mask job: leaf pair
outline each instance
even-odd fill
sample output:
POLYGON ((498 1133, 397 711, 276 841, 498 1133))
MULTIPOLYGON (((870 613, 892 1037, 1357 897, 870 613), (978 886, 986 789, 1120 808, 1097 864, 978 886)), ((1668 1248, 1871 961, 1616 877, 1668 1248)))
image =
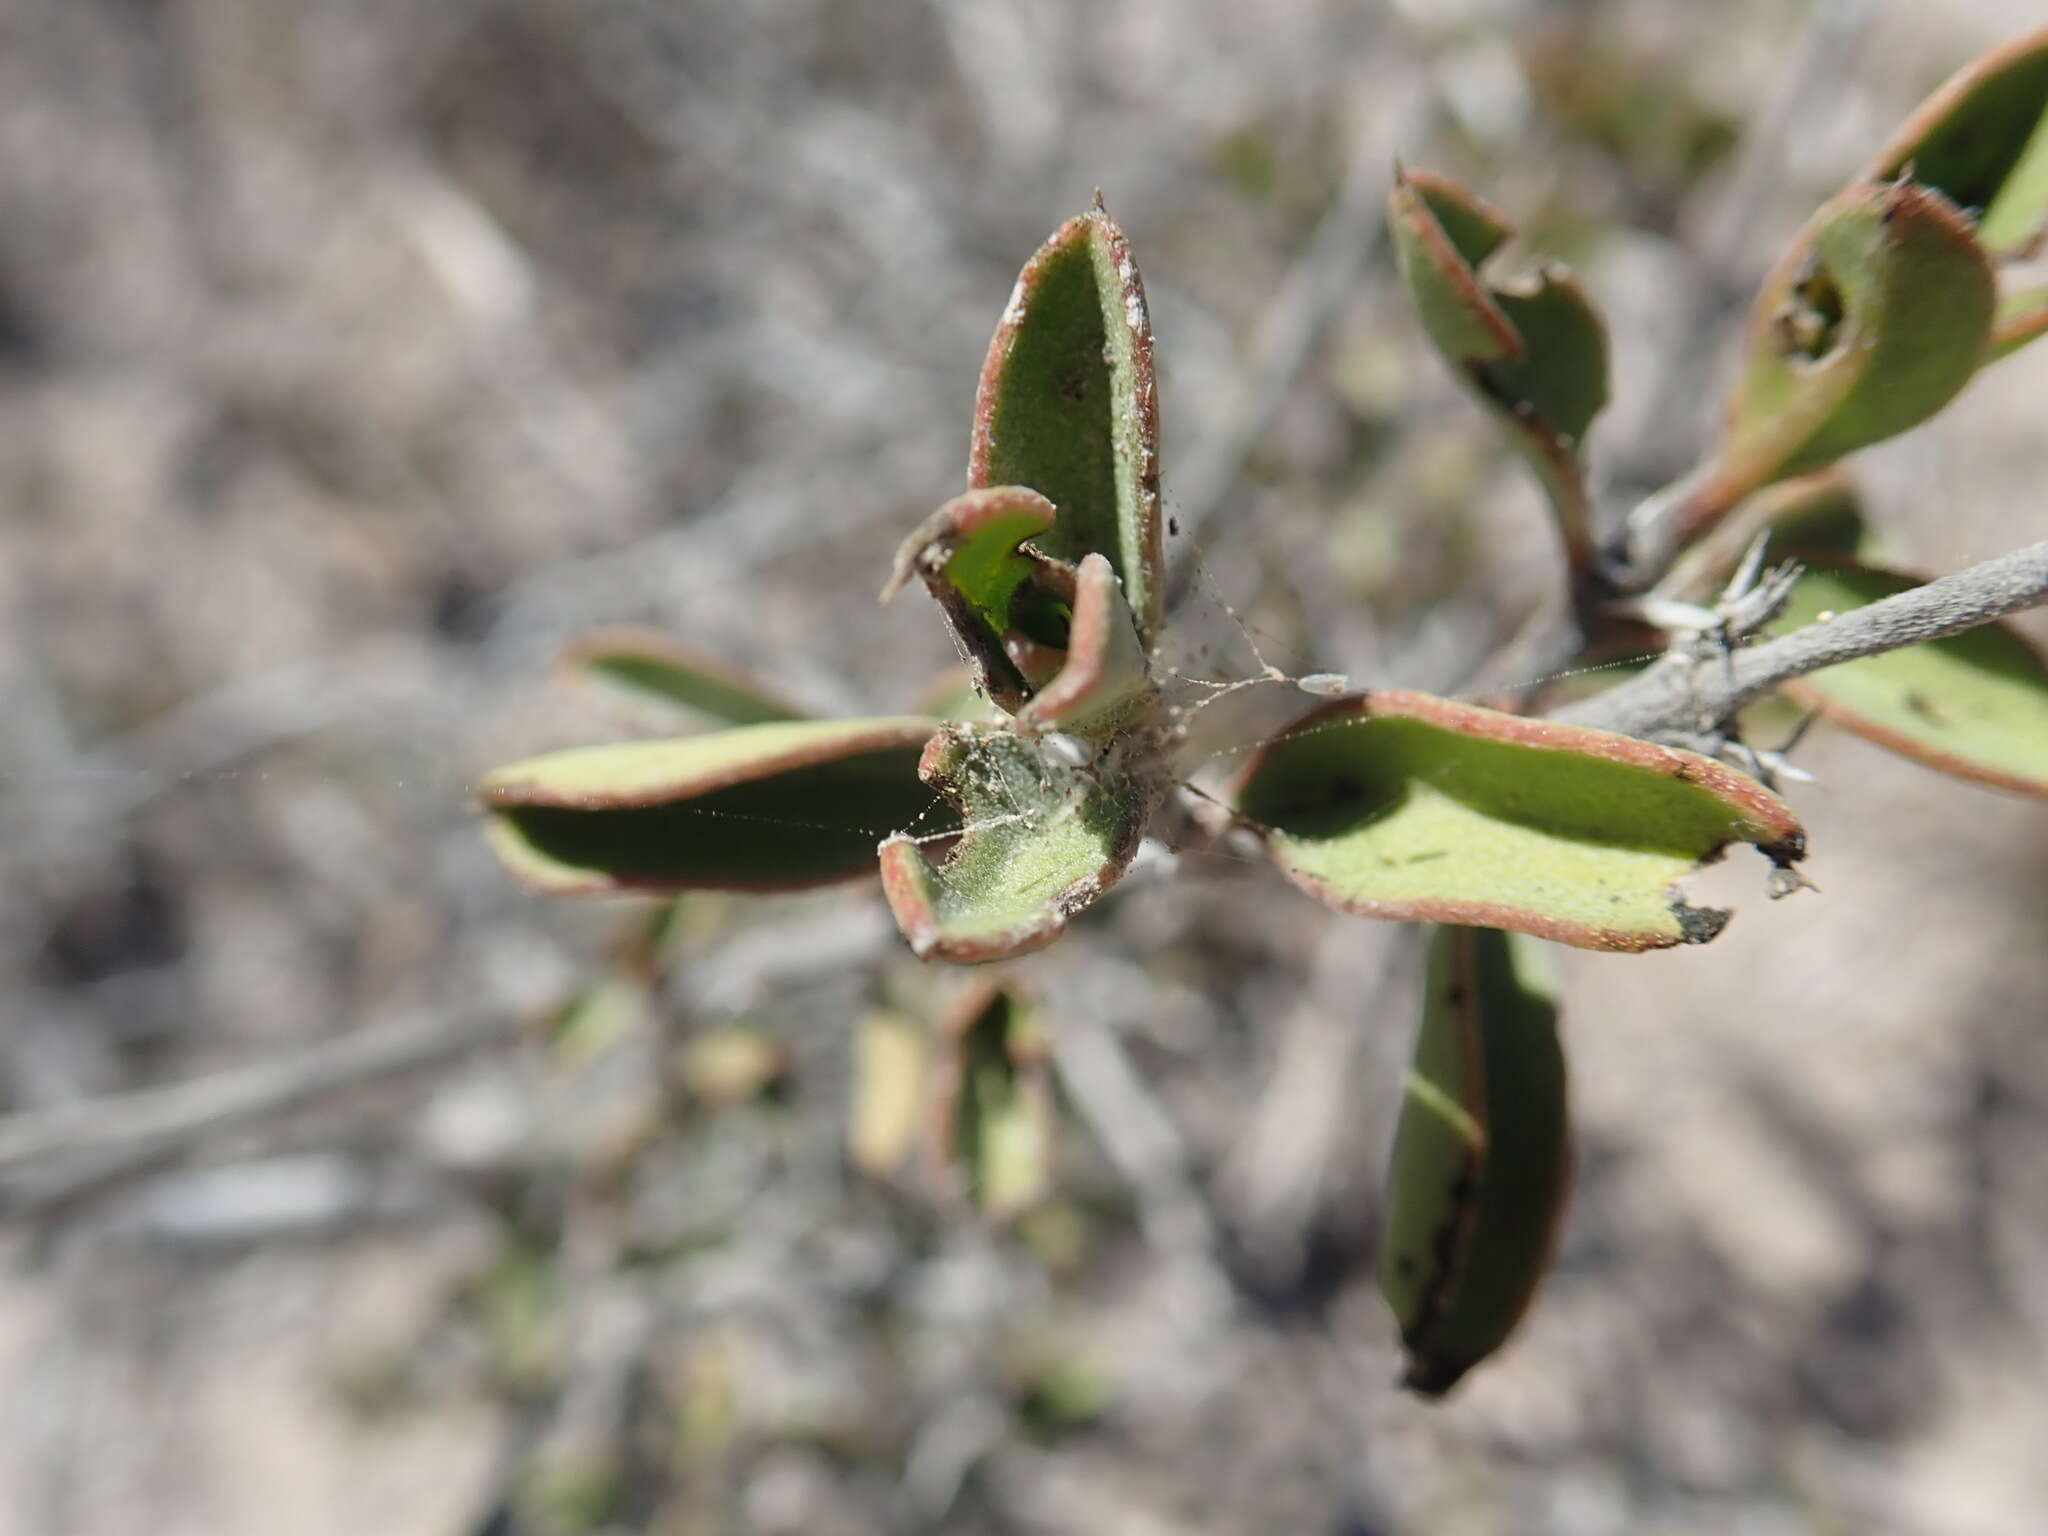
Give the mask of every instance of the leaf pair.
POLYGON ((1127 241, 1100 201, 1062 226, 1025 266, 990 345, 976 400, 967 492, 937 510, 900 547, 885 600, 916 574, 937 601, 984 695, 1012 717, 1008 725, 951 728, 931 740, 919 776, 961 811, 965 834, 935 863, 919 838, 892 835, 879 850, 885 890, 900 927, 918 956, 968 962, 1003 958, 1042 946, 1118 880, 1134 852, 1160 790, 1142 751, 1116 753, 1124 768, 1101 767, 1095 743, 1114 737, 1144 740, 1159 702, 1150 664, 1163 609, 1156 397, 1149 312, 1127 241))
POLYGON ((1427 172, 1399 172, 1389 200, 1389 220, 1398 264, 1425 329, 1458 378, 1504 426, 1511 442, 1532 465, 1548 495, 1572 566, 1582 568, 1592 557, 1591 509, 1582 459, 1582 443, 1607 399, 1608 344, 1604 324, 1578 282, 1560 265, 1548 262, 1524 278, 1489 278, 1485 269, 1515 233, 1507 219, 1447 178, 1427 172))

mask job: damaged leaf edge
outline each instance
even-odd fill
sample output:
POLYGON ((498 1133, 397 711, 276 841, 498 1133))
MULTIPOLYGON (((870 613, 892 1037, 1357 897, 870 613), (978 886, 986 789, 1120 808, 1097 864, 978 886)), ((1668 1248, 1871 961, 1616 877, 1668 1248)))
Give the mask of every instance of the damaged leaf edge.
MULTIPOLYGON (((1063 932, 1068 920, 1094 904, 1119 881, 1138 849, 1152 808, 1148 805, 1135 808, 1100 866, 1063 886, 1034 916, 1000 932, 969 937, 949 935, 938 918, 935 897, 940 877, 925 857, 917 841, 902 833, 893 834, 877 847, 884 894, 902 934, 919 960, 940 960, 958 964, 980 964, 1012 958, 1046 947, 1063 932)), ((941 734, 927 742, 919 767, 919 776, 958 805, 958 798, 939 776, 938 764, 948 747, 941 734)))
MULTIPOLYGON (((1261 768, 1271 750, 1291 736, 1349 714, 1364 718, 1410 718, 1459 734, 1523 747, 1594 755, 1703 788, 1745 816, 1757 836, 1745 839, 1733 834, 1699 856, 1688 875, 1721 858, 1730 842, 1751 841, 1778 869, 1788 868, 1806 855, 1805 830, 1787 806, 1758 783, 1704 756, 1622 735, 1536 718, 1515 716, 1407 690, 1380 690, 1335 700, 1301 718, 1256 753, 1233 785, 1232 803, 1261 768)), ((1730 909, 1695 906, 1686 900, 1679 881, 1666 888, 1676 935, 1573 922, 1504 903, 1430 899, 1398 900, 1353 897, 1336 892, 1324 879, 1297 869, 1272 846, 1271 830, 1247 821, 1287 880, 1324 905, 1355 915, 1517 931, 1575 947, 1613 952, 1637 952, 1710 942, 1734 916, 1730 909)))

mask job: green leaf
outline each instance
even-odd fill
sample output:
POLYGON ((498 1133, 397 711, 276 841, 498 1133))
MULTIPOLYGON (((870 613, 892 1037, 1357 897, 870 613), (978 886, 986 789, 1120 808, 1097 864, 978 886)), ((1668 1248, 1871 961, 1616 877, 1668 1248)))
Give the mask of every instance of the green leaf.
POLYGON ((1049 1077, 1050 1046, 1034 1011, 1010 988, 986 983, 970 988, 941 1019, 933 1133, 934 1161, 957 1177, 987 1217, 1006 1221, 1036 1204, 1050 1192, 1056 1119, 1049 1077))
POLYGON ((942 505, 899 546, 882 600, 887 603, 915 574, 938 602, 985 695, 1002 708, 1014 711, 1057 670, 1068 636, 1074 577, 1072 568, 1025 547, 1025 541, 1051 532, 1057 518, 1052 504, 1033 489, 1005 485, 970 491, 942 505))
POLYGON ((1590 558, 1589 504, 1580 456, 1583 441, 1607 398, 1607 339, 1603 322, 1576 280, 1561 266, 1548 262, 1527 279, 1495 282, 1481 277, 1480 268, 1513 233, 1506 219, 1447 178, 1419 171, 1400 174, 1389 198, 1390 222, 1399 267, 1426 330, 1455 373, 1499 421, 1542 480, 1575 564, 1590 558))
POLYGON ((970 488, 1025 485, 1045 495, 1058 510, 1056 527, 1036 542, 1049 555, 1076 565, 1088 553, 1103 553, 1120 579, 1147 645, 1157 634, 1162 612, 1157 406, 1150 323, 1143 287, 1124 236, 1098 199, 1092 210, 1064 224, 1025 265, 991 343, 977 394, 968 478, 970 488))
POLYGON ((1236 787, 1236 803, 1290 879, 1326 905, 1366 915, 1514 929, 1585 948, 1636 951, 1711 940, 1730 914, 1687 905, 1674 883, 1736 839, 1756 843, 1780 867, 1804 853, 1804 833, 1787 807, 1755 782, 1704 757, 1605 732, 1514 716, 1416 693, 1389 690, 1341 699, 1307 716, 1259 752, 1236 787))
MULTIPOLYGON (((2048 668, 2039 652, 2013 626, 1997 623, 1830 668, 1784 685, 1786 696, 1880 745, 1956 776, 2026 794, 2048 797, 2048 668)), ((1810 566, 1802 575, 1777 625, 1785 631, 1813 623, 1825 612, 1843 613, 1922 584, 1922 578, 1876 568, 1843 563, 1810 566)))
POLYGON ((801 719, 805 713, 739 672, 655 630, 618 626, 584 634, 571 644, 562 660, 568 670, 640 700, 649 700, 724 724, 741 725, 801 719))
POLYGON ((1979 239, 1987 250, 2000 255, 2021 251, 2038 241, 2048 220, 2048 27, 2039 27, 1992 50, 1954 75, 1911 114, 1865 169, 1866 179, 1888 181, 1907 175, 1920 185, 1938 190, 1956 206, 1979 213, 1979 239))
POLYGON ((902 932, 918 957, 970 963, 1002 959, 1050 944, 1071 916, 1087 907, 1116 882, 1134 853, 1156 794, 1151 788, 1102 766, 1073 767, 1037 738, 1003 729, 951 723, 932 739, 918 768, 921 777, 959 807, 966 829, 955 847, 935 867, 911 837, 892 837, 880 849, 884 889, 902 932))
POLYGON ((2029 288, 2024 288, 2001 296, 1994 319, 1989 361, 2001 360, 2048 332, 2048 283, 2029 288))
POLYGON ((847 1151, 853 1165, 871 1176, 882 1177, 903 1166, 924 1126, 930 1045, 925 1030, 909 1017, 889 1010, 877 1010, 862 1017, 856 1032, 854 1079, 847 1129, 847 1151))
POLYGON ((562 894, 693 889, 763 890, 799 888, 856 877, 873 871, 877 841, 914 822, 923 831, 943 831, 950 821, 915 775, 920 752, 940 722, 917 717, 761 724, 690 738, 574 749, 519 762, 490 774, 480 786, 494 849, 515 875, 541 890, 562 894))
POLYGON ((1027 730, 1058 731, 1090 736, 1129 725, 1145 712, 1156 699, 1149 661, 1116 577, 1104 557, 1093 552, 1084 558, 1077 574, 1069 642, 1061 670, 1017 713, 1018 724, 1027 730))
POLYGON ((1854 450, 1906 431, 1948 404, 1985 360, 1994 302, 1993 273, 1964 216, 1940 194, 1906 183, 1852 187, 1820 208, 1764 285, 1753 311, 1744 370, 1736 390, 1714 472, 1718 484, 1739 494, 1778 478, 1821 467, 1854 450))
POLYGON ((1404 1386, 1438 1397, 1504 1342, 1526 1310, 1549 1262, 1567 1193, 1571 1163, 1565 1064, 1557 1033, 1557 1006, 1536 974, 1529 940, 1489 929, 1441 926, 1432 934, 1420 1026, 1389 1167, 1378 1283, 1400 1325, 1409 1361, 1404 1386))

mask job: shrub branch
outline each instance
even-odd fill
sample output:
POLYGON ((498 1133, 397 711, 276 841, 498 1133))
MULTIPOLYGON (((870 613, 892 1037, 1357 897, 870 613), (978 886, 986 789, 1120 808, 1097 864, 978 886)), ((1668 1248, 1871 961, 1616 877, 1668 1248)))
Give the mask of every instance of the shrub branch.
POLYGON ((1560 721, 1688 745, 1723 737, 1735 712, 1782 683, 1831 666, 1974 629, 2004 615, 2048 602, 2048 541, 2043 541, 1787 635, 1713 660, 1674 650, 1632 680, 1557 713, 1560 721))

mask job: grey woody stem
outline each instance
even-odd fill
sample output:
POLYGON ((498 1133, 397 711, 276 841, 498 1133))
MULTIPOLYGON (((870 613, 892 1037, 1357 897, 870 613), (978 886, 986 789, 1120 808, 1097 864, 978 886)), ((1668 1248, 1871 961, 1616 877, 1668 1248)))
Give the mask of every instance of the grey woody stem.
POLYGON ((2048 541, 2044 541, 1759 645, 1734 651, 1723 662, 1670 653, 1632 680, 1557 713, 1559 720, 1646 738, 1695 740, 1719 735, 1737 711, 1781 683, 1827 667, 1972 629, 2006 614, 2048 602, 2048 541))

